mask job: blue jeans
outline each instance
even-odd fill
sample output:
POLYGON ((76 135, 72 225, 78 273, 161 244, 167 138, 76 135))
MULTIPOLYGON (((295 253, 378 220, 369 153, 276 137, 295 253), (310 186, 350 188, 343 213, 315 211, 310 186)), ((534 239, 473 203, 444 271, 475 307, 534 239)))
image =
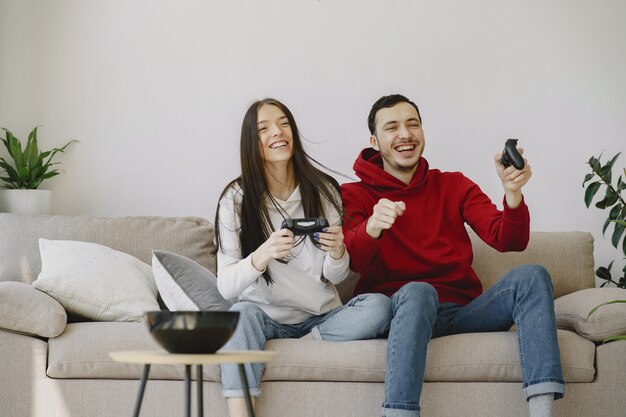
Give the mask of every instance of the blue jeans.
MULTIPOLYGON (((259 308, 256 304, 248 302, 240 302, 232 306, 230 311, 240 311, 240 318, 236 329, 232 337, 223 348, 226 350, 240 350, 244 349, 259 350, 263 349, 266 340, 285 338, 298 338, 310 332, 315 340, 342 341, 369 339, 381 337, 388 333, 391 316, 391 299, 381 294, 365 294, 353 298, 343 306, 322 315, 314 316, 299 324, 281 324, 272 319, 259 308)), ((224 397, 244 397, 244 392, 240 379, 238 365, 230 365, 226 364, 221 366, 223 391, 224 397)), ((262 363, 245 364, 246 375, 250 385, 250 396, 260 396, 260 380, 263 369, 262 363)))
POLYGON ((508 331, 513 324, 517 324, 517 330, 524 391, 527 399, 537 394, 554 393, 556 398, 561 398, 565 390, 557 338, 552 286, 549 274, 544 267, 536 265, 524 265, 514 269, 487 291, 465 306, 452 303, 439 303, 436 290, 429 284, 417 282, 408 283, 392 296, 393 317, 388 338, 387 359, 387 371, 385 383, 385 397, 383 405, 383 417, 418 417, 420 413, 419 403, 424 376, 428 341, 432 338, 460 333, 479 332, 508 331))

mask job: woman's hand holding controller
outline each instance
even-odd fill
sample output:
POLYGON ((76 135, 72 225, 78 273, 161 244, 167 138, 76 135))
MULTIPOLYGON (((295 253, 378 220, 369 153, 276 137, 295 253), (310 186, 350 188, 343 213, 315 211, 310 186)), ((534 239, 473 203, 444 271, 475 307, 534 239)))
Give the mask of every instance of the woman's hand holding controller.
POLYGON ((332 226, 324 228, 324 232, 316 232, 314 235, 314 239, 317 243, 318 247, 323 250, 328 252, 332 258, 337 260, 342 258, 345 252, 345 247, 343 243, 344 237, 341 226, 332 226))
POLYGON ((267 240, 252 253, 252 259, 251 259, 253 267, 259 271, 264 271, 269 263, 273 259, 281 259, 288 255, 292 249, 295 241, 293 232, 287 229, 282 229, 272 233, 267 240))

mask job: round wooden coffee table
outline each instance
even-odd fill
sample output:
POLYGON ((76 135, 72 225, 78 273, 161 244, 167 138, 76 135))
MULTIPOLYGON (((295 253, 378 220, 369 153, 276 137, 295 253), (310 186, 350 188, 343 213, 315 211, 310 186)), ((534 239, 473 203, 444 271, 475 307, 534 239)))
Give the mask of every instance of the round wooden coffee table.
POLYGON ((190 417, 191 399, 191 366, 196 366, 198 376, 196 381, 197 393, 198 417, 203 417, 202 365, 227 363, 238 364, 247 404, 249 416, 255 417, 249 392, 249 386, 244 369, 244 363, 268 362, 273 358, 277 352, 269 351, 254 351, 250 350, 232 351, 219 351, 213 354, 176 354, 158 350, 156 351, 126 351, 109 353, 110 357, 117 362, 143 364, 144 368, 142 373, 140 386, 135 405, 133 417, 138 417, 141 406, 151 364, 180 365, 185 366, 185 417, 190 417))

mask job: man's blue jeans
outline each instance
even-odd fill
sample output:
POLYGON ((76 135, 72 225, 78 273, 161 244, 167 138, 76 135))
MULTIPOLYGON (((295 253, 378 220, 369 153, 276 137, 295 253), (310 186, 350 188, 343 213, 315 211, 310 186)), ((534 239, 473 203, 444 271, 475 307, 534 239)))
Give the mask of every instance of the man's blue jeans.
POLYGON ((562 373, 557 337, 553 298, 553 290, 549 274, 544 267, 536 265, 524 265, 514 269, 487 291, 465 306, 449 303, 439 303, 436 290, 430 284, 414 282, 405 285, 392 296, 393 317, 389 332, 387 354, 387 371, 385 383, 385 397, 383 405, 383 417, 416 417, 420 415, 419 403, 424 375, 428 340, 436 337, 461 333, 478 332, 507 331, 513 324, 517 325, 520 359, 523 377, 523 387, 527 399, 537 394, 554 393, 556 398, 562 397, 565 389, 562 373))
MULTIPOLYGON (((254 303, 242 302, 234 304, 230 310, 240 312, 239 322, 234 334, 224 347, 225 350, 239 350, 243 349, 262 350, 266 340, 284 338, 298 338, 310 332, 315 340, 340 341, 371 339, 381 337, 388 331, 391 318, 391 299, 381 294, 365 294, 353 298, 343 306, 322 315, 314 316, 299 324, 281 324, 272 319, 266 314, 254 303)), ((244 397, 244 392, 240 379, 238 365, 221 365, 223 391, 224 397, 244 397)), ((260 380, 263 369, 263 365, 259 363, 245 365, 246 375, 250 385, 250 395, 255 396, 260 395, 260 380)))

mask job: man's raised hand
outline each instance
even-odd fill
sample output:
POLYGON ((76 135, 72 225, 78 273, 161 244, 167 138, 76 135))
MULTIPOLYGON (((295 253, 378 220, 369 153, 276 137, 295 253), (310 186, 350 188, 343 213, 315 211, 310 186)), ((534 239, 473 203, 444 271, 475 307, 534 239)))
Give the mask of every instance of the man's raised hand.
POLYGON ((374 206, 373 213, 367 221, 366 228, 368 235, 374 239, 378 239, 384 229, 385 230, 390 229, 395 222, 398 216, 402 215, 406 208, 405 202, 399 201, 396 202, 383 198, 378 201, 378 203, 374 206))

